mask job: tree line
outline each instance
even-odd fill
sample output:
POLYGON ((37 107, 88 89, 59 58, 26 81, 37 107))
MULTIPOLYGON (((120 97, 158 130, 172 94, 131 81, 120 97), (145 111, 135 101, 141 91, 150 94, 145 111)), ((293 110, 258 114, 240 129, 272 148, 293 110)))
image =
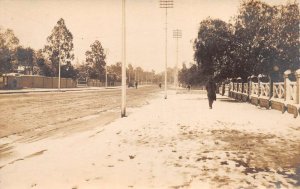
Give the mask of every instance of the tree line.
MULTIPOLYGON (((106 69, 107 71, 108 80, 113 81, 121 81, 121 64, 120 62, 107 66, 105 51, 100 41, 96 40, 90 45, 90 49, 85 52, 85 61, 80 63, 72 64, 74 61, 74 52, 73 35, 67 27, 63 18, 60 18, 51 33, 47 38, 47 42, 42 49, 35 50, 29 47, 24 47, 19 44, 19 40, 11 29, 4 29, 0 28, 0 76, 4 74, 20 72, 27 75, 39 75, 51 77, 57 77, 59 70, 59 61, 61 65, 61 77, 77 79, 81 77, 85 78, 96 79, 103 81, 106 79, 106 69)), ((144 81, 156 81, 159 76, 154 70, 146 71, 139 67, 134 68, 130 63, 127 68, 127 80, 144 81)))
POLYGON ((258 0, 243 0, 240 5, 238 14, 232 18, 229 23, 223 21, 219 19, 208 18, 201 21, 197 37, 194 41, 194 60, 197 62, 188 69, 185 64, 179 73, 179 78, 182 83, 194 83, 201 84, 210 76, 214 76, 216 81, 221 81, 230 78, 234 78, 241 77, 245 82, 249 76, 254 75, 262 74, 274 80, 281 80, 284 71, 290 69, 294 71, 300 68, 299 33, 300 16, 298 3, 294 2, 290 2, 285 5, 273 6, 258 0))

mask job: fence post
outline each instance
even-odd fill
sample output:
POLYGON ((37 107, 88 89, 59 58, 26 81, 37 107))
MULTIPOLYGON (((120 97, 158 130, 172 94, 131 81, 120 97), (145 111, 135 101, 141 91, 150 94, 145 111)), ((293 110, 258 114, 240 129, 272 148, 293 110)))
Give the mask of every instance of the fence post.
POLYGON ((284 93, 285 95, 284 100, 287 101, 287 97, 288 98, 290 94, 288 93, 289 91, 287 85, 288 87, 288 76, 291 72, 291 70, 286 70, 284 73, 284 93))
POLYGON ((261 78, 263 77, 262 74, 259 74, 258 77, 258 99, 260 97, 261 93, 261 78))
POLYGON ((296 79, 296 84, 297 88, 296 95, 296 104, 300 104, 300 69, 299 69, 295 71, 296 79))
POLYGON ((248 95, 247 93, 248 97, 248 102, 250 100, 251 90, 251 86, 252 82, 251 84, 252 80, 251 82, 251 77, 250 75, 247 79, 248 87, 248 95))

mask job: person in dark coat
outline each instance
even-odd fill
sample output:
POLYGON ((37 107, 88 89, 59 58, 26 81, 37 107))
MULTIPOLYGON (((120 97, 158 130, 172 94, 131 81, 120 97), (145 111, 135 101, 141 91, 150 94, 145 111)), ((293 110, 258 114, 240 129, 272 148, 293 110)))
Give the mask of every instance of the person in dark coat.
POLYGON ((187 87, 188 91, 190 91, 191 87, 190 83, 187 87))
POLYGON ((207 93, 209 104, 209 108, 212 109, 213 100, 214 102, 216 99, 216 84, 213 80, 211 76, 206 84, 206 87, 207 93))
POLYGON ((224 96, 225 92, 225 82, 222 82, 222 86, 221 84, 222 88, 222 96, 224 96))
POLYGON ((137 90, 138 84, 138 82, 135 82, 135 86, 137 90))

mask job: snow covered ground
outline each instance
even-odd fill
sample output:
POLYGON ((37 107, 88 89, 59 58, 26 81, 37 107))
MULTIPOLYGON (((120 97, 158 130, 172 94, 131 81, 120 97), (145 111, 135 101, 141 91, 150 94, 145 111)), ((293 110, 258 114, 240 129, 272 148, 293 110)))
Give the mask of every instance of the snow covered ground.
MULTIPOLYGON (((32 142, 23 142, 15 143, 13 156, 1 157, 0 162, 0 189, 19 188, 68 188, 72 189, 91 188, 136 188, 140 189, 147 188, 277 188, 300 188, 300 118, 294 119, 290 114, 282 114, 278 111, 261 109, 246 103, 241 103, 219 96, 212 109, 208 109, 206 94, 194 92, 179 94, 169 91, 168 100, 163 99, 163 93, 159 94, 157 99, 151 100, 149 104, 139 108, 128 109, 128 117, 117 119, 113 122, 101 127, 92 127, 90 130, 70 135, 59 135, 32 142)), ((2 144, 14 139, 12 137, 3 138, 2 144)))

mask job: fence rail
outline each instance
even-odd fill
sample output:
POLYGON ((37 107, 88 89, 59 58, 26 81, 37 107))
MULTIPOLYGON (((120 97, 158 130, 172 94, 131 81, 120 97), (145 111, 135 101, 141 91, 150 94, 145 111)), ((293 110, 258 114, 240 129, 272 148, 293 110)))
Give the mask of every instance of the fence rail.
POLYGON ((260 96, 258 97, 262 98, 266 98, 266 99, 270 98, 270 83, 266 83, 262 82, 260 84, 261 89, 260 90, 260 96))
POLYGON ((276 99, 280 100, 284 100, 285 95, 284 82, 274 82, 273 85, 273 94, 272 98, 278 100, 276 99))

